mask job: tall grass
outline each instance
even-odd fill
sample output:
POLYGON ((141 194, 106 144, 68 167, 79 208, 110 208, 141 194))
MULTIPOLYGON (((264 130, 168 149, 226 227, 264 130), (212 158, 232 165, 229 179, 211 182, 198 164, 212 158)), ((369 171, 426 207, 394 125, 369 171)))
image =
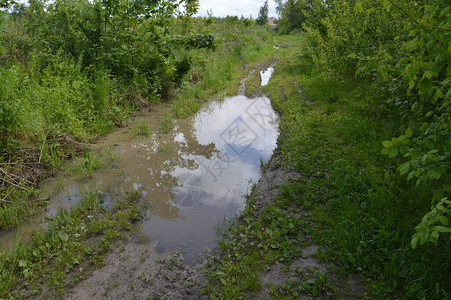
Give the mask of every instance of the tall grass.
MULTIPOLYGON (((126 98, 125 93, 121 95, 116 82, 107 76, 104 69, 94 70, 91 78, 91 72, 81 69, 79 61, 67 58, 54 57, 45 61, 47 67, 42 71, 37 58, 28 65, 17 64, 0 67, 0 161, 2 170, 20 177, 26 176, 26 184, 22 188, 27 190, 30 182, 36 184, 42 176, 47 176, 60 167, 63 161, 80 151, 80 144, 91 141, 99 135, 109 132, 117 122, 121 121, 132 107, 118 103, 121 98, 126 98)), ((4 199, 0 208, 0 229, 17 226, 35 204, 31 203, 25 205, 24 193, 11 192, 16 188, 3 183, 0 187, 0 199, 4 199)), ((6 176, 1 183, 8 182, 6 176)))

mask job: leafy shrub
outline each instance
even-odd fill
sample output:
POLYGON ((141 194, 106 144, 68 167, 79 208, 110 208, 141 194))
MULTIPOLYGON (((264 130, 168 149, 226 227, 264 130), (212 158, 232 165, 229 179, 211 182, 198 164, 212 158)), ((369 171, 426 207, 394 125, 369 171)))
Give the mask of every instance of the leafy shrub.
MULTIPOLYGON (((353 74, 371 80, 380 91, 380 97, 391 110, 393 118, 399 119, 399 136, 383 142, 383 153, 393 159, 400 176, 406 176, 407 182, 416 179, 411 189, 428 189, 430 199, 423 199, 430 202, 433 209, 451 190, 449 183, 449 168, 451 141, 449 118, 451 111, 451 81, 448 68, 450 35, 445 32, 451 28, 450 10, 445 1, 436 1, 432 4, 420 3, 413 5, 411 1, 367 0, 358 2, 344 1, 334 1, 332 6, 317 5, 313 6, 315 18, 305 24, 306 37, 308 53, 313 59, 317 67, 328 71, 328 76, 340 76, 344 74, 353 74)), ((440 214, 443 228, 435 231, 433 222, 423 230, 414 235, 413 247, 421 234, 421 243, 428 241, 437 242, 439 233, 451 232, 448 222, 449 210, 442 210, 440 214)), ((416 228, 425 228, 423 223, 416 228)))

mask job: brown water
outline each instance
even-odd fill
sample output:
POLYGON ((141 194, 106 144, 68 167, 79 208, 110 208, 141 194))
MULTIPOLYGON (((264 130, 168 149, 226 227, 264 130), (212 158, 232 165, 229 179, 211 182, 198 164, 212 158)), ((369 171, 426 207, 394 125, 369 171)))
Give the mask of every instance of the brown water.
POLYGON ((141 195, 140 201, 149 207, 146 218, 134 226, 137 237, 144 242, 150 240, 159 240, 158 247, 161 251, 181 247, 186 249, 188 260, 193 260, 203 248, 214 248, 217 237, 216 228, 228 218, 237 214, 245 206, 245 196, 259 179, 261 161, 267 161, 275 148, 278 135, 277 117, 271 107, 269 99, 265 97, 249 99, 241 95, 209 103, 196 115, 187 119, 174 121, 175 128, 167 134, 160 133, 160 121, 164 113, 170 109, 163 106, 157 110, 138 116, 128 128, 120 129, 100 140, 91 156, 101 157, 104 165, 101 170, 93 173, 91 178, 83 178, 79 175, 64 174, 55 178, 45 187, 44 194, 49 195, 50 203, 42 214, 17 230, 0 236, 0 244, 9 250, 20 237, 39 225, 45 217, 52 217, 60 208, 70 208, 79 202, 84 192, 91 189, 101 189, 105 195, 104 201, 107 206, 124 197, 126 192, 133 189, 139 191, 141 195), (138 136, 134 133, 138 124, 146 124, 154 131, 148 136, 138 136))

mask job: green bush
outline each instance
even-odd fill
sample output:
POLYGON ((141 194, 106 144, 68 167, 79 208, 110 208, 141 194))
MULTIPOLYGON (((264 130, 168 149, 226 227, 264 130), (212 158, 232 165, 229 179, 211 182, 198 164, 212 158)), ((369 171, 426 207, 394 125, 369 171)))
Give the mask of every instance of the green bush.
POLYGON ((379 91, 379 100, 390 109, 390 118, 398 120, 396 136, 382 142, 383 146, 382 153, 392 158, 399 175, 404 176, 410 184, 409 189, 428 190, 429 194, 423 201, 430 204, 433 210, 440 201, 442 208, 433 214, 437 216, 431 219, 430 214, 423 219, 412 239, 412 247, 416 247, 419 241, 421 245, 428 241, 437 243, 440 235, 448 235, 451 231, 449 226, 450 208, 447 198, 451 189, 449 168, 451 141, 449 117, 451 113, 451 75, 448 68, 449 62, 451 36, 447 33, 451 27, 450 10, 445 1, 435 1, 430 4, 421 2, 414 6, 411 1, 368 0, 359 2, 345 1, 334 1, 331 6, 317 5, 313 7, 315 18, 308 20, 304 26, 307 49, 307 55, 313 58, 316 67, 324 71, 325 76, 339 76, 356 75, 371 82, 379 91))

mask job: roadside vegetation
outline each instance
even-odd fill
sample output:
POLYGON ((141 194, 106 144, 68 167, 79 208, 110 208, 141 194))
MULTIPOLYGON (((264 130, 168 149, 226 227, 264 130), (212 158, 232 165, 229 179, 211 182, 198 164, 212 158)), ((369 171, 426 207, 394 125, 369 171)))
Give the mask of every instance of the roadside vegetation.
MULTIPOLYGON (((303 254, 304 246, 319 245, 315 258, 330 266, 329 273, 345 278, 355 274, 365 285, 367 298, 443 299, 449 297, 451 277, 450 246, 450 122, 451 74, 449 70, 451 17, 447 1, 421 2, 381 0, 347 1, 278 1, 279 33, 272 33, 266 24, 239 18, 192 17, 198 7, 197 1, 43 1, 37 0, 25 5, 7 1, 0 2, 0 207, 0 231, 17 227, 37 211, 44 202, 39 196, 40 182, 60 169, 65 161, 77 156, 82 156, 80 171, 88 176, 102 166, 87 150, 95 139, 124 124, 139 108, 171 102, 173 113, 163 114, 160 129, 138 124, 134 135, 148 136, 156 130, 171 132, 174 118, 184 118, 196 112, 210 97, 236 94, 241 80, 259 65, 276 62, 274 75, 264 90, 280 115, 280 135, 276 158, 261 167, 295 170, 300 176, 277 187, 281 195, 262 206, 255 192, 250 193, 247 208, 228 229, 219 244, 220 258, 207 266, 209 283, 203 292, 215 300, 256 297, 264 287, 260 277, 274 265, 287 267, 303 254)), ((132 190, 112 210, 103 207, 101 191, 88 193, 78 207, 60 213, 43 228, 8 252, 0 250, 0 298, 61 295, 86 272, 100 264, 112 241, 122 236, 143 214, 134 201, 141 196, 132 190)), ((272 286, 268 295, 274 298, 341 297, 345 292, 324 273, 300 272, 294 280, 272 286)), ((250 76, 248 93, 259 94, 257 72, 250 76)), ((267 0, 260 13, 267 14, 267 0)))
POLYGON ((57 216, 50 221, 45 230, 35 230, 31 242, 19 242, 11 252, 0 252, 0 279, 2 283, 0 287, 0 299, 19 299, 37 296, 52 298, 63 295, 67 288, 74 285, 94 268, 102 265, 103 258, 112 243, 132 229, 132 223, 140 220, 143 216, 143 209, 136 205, 135 199, 128 194, 124 196, 124 200, 117 203, 113 209, 107 210, 102 203, 102 191, 92 191, 86 192, 80 204, 70 211, 63 210, 59 211, 57 216))
MULTIPOLYGON (((449 169, 451 142, 449 128, 450 101, 451 97, 449 64, 450 50, 450 10, 444 0, 413 5, 411 1, 328 1, 326 6, 323 1, 278 1, 280 35, 276 40, 280 47, 274 75, 265 89, 281 116, 280 158, 275 164, 299 172, 300 178, 279 186, 280 197, 268 206, 255 205, 255 194, 250 195, 248 207, 236 222, 226 231, 224 239, 220 243, 221 259, 208 270, 212 282, 205 291, 218 299, 257 297, 263 288, 262 277, 273 265, 283 264, 288 270, 291 262, 302 255, 302 245, 321 245, 316 258, 331 265, 330 272, 347 278, 351 274, 358 274, 366 286, 366 298, 448 299, 451 266, 449 258, 450 177, 449 169)), ((296 299, 301 295, 313 297, 342 296, 343 288, 334 286, 325 273, 309 275, 299 274, 297 279, 271 288, 270 297, 296 299)))
MULTIPOLYGON (((232 17, 222 19, 211 16, 207 18, 191 18, 192 13, 196 10, 196 2, 182 3, 186 10, 182 14, 175 2, 147 4, 115 1, 57 1, 53 3, 32 0, 26 5, 9 2, 1 2, 3 10, 0 14, 0 136, 0 232, 11 230, 25 222, 47 202, 40 194, 40 185, 44 179, 57 173, 68 160, 79 157, 80 165, 69 169, 83 178, 102 167, 99 160, 89 151, 90 146, 98 137, 126 124, 128 118, 144 106, 155 106, 163 102, 170 102, 175 112, 163 115, 161 128, 150 128, 139 123, 133 134, 147 136, 155 130, 170 131, 174 125, 173 117, 187 117, 198 110, 203 103, 218 93, 233 94, 237 92, 240 80, 257 64, 270 57, 273 37, 266 27, 255 26, 254 21, 232 17)), ((19 243, 10 251, 0 250, 0 298, 20 298, 41 295, 52 297, 60 295, 95 267, 101 265, 103 256, 108 250, 110 244, 130 230, 130 223, 141 219, 141 209, 133 202, 140 196, 132 189, 113 209, 102 206, 102 191, 93 191, 84 196, 80 204, 68 211, 62 211, 46 225, 19 243)))
POLYGON ((192 49, 184 54, 191 61, 191 68, 187 78, 191 86, 180 91, 172 102, 175 113, 178 118, 184 118, 199 110, 204 102, 217 93, 221 96, 237 94, 241 79, 245 77, 258 65, 271 60, 273 53, 274 37, 267 27, 256 26, 254 21, 247 19, 240 19, 236 17, 216 18, 211 16, 204 18, 197 18, 192 21, 193 27, 204 34, 212 34, 217 37, 214 51, 203 49, 192 49))
MULTIPOLYGON (((205 101, 218 92, 234 93, 249 64, 254 64, 269 53, 271 35, 265 28, 254 26, 255 22, 232 17, 221 19, 212 17, 195 19, 190 16, 197 10, 197 3, 190 1, 177 5, 171 2, 149 4, 95 1, 58 1, 51 3, 31 1, 29 5, 6 3, 4 11, 0 13, 0 114, 0 231, 16 227, 37 210, 41 202, 37 196, 40 182, 55 173, 65 161, 83 153, 96 138, 109 132, 117 126, 122 126, 133 113, 144 106, 157 105, 162 101, 172 102, 175 117, 186 117, 198 110, 205 101)), ((171 129, 173 115, 164 115, 163 132, 171 129)), ((141 128, 138 134, 150 134, 149 129, 141 128)))

